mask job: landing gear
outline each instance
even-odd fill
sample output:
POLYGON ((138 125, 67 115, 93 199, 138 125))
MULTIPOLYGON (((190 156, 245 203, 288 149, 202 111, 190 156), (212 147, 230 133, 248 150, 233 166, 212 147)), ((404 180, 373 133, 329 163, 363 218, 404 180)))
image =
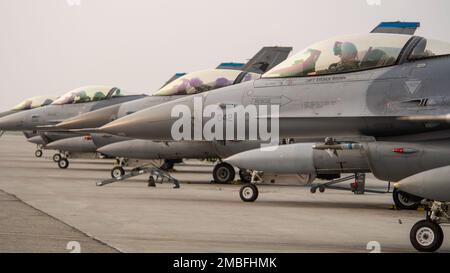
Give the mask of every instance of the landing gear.
POLYGON ((57 162, 59 163, 57 163, 59 168, 62 169, 67 169, 69 166, 69 162, 66 158, 62 158, 62 159, 57 162))
POLYGON ((441 246, 443 242, 444 238, 443 231, 439 224, 433 222, 429 220, 422 220, 415 224, 412 229, 410 233, 410 238, 411 242, 415 249, 421 252, 434 252, 438 250, 441 246))
POLYGON ((122 166, 118 166, 114 167, 111 171, 111 177, 115 179, 118 179, 125 175, 125 171, 122 166))
POLYGON ((235 177, 235 171, 233 167, 229 164, 223 162, 218 164, 214 167, 213 174, 214 181, 215 183, 224 184, 229 184, 234 181, 235 177))
POLYGON ((247 202, 254 202, 258 198, 259 192, 258 188, 254 184, 250 183, 251 184, 246 184, 241 187, 240 192, 240 197, 242 201, 247 202))
POLYGON ((62 159, 62 155, 58 153, 56 154, 54 154, 52 160, 53 158, 53 161, 57 163, 58 162, 62 159))
POLYGON ((424 202, 426 209, 426 219, 419 222, 415 224, 411 230, 410 235, 410 240, 412 244, 415 249, 421 252, 435 252, 441 247, 444 240, 444 236, 443 231, 440 224, 446 223, 450 223, 449 209, 449 203, 426 201, 428 202, 424 202))
POLYGON ((242 169, 240 169, 239 172, 239 176, 242 183, 250 183, 252 179, 252 173, 250 171, 242 169))
POLYGON ((35 151, 35 157, 40 158, 43 156, 43 151, 39 149, 35 151))
POLYGON ((165 171, 169 171, 173 170, 175 164, 173 164, 175 163, 167 160, 161 165, 161 167, 160 168, 165 171))
POLYGON ((393 193, 393 197, 394 203, 397 209, 406 210, 417 210, 419 207, 422 199, 419 197, 417 197, 401 191, 397 189, 394 189, 393 193))

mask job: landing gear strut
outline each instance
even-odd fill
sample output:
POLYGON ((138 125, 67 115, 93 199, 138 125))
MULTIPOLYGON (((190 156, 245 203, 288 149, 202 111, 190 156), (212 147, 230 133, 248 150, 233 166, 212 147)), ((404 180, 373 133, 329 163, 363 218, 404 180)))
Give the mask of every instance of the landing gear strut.
POLYGON ((425 201, 426 209, 426 219, 419 222, 415 224, 411 230, 410 235, 410 240, 412 244, 415 249, 421 252, 435 252, 441 247, 444 240, 444 236, 443 231, 440 224, 445 223, 450 223, 450 217, 448 213, 449 203, 425 201))
POLYGON ((406 210, 417 210, 419 207, 421 203, 422 198, 414 196, 396 189, 394 189, 393 193, 393 197, 394 203, 397 209, 406 210))
POLYGON ((250 183, 252 179, 252 173, 250 171, 242 169, 240 169, 239 172, 239 176, 242 183, 250 183))
POLYGON ((234 181, 235 177, 235 172, 234 168, 230 164, 222 162, 221 162, 214 167, 213 174, 214 181, 215 183, 224 184, 229 184, 234 181))

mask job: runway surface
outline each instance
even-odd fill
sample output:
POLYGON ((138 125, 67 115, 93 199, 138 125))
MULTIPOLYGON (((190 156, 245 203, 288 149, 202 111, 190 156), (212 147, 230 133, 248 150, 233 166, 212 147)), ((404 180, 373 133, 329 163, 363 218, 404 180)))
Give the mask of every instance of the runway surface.
MULTIPOLYGON (((82 252, 108 252, 112 251, 133 252, 369 252, 366 245, 372 241, 379 243, 382 252, 415 252, 409 242, 409 232, 413 224, 424 217, 424 212, 391 210, 391 194, 369 194, 357 196, 349 192, 329 190, 322 194, 310 194, 309 188, 286 186, 278 187, 270 186, 260 187, 260 198, 254 203, 243 203, 238 196, 239 185, 210 185, 212 167, 198 162, 188 162, 195 165, 179 166, 174 176, 182 182, 181 189, 174 190, 170 184, 157 185, 157 188, 147 188, 145 176, 97 188, 94 183, 109 178, 112 162, 107 160, 72 160, 69 169, 60 171, 50 157, 54 154, 48 150, 40 160, 34 157, 35 146, 27 143, 22 135, 5 135, 0 140, 0 210, 0 252, 67 252, 67 242, 79 242, 82 252)), ((441 252, 450 252, 450 242, 447 238, 441 252)), ((372 179, 369 183, 382 189, 385 185, 372 179)), ((444 228, 445 234, 450 237, 449 228, 444 228)))

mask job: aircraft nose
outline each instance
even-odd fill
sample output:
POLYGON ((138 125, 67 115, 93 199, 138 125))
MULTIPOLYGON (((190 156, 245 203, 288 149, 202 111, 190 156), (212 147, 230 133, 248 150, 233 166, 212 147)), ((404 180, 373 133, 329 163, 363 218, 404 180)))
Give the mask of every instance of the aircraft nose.
POLYGON ((75 117, 66 120, 56 125, 56 128, 69 130, 72 129, 98 128, 108 123, 117 118, 120 109, 120 105, 115 105, 110 107, 109 107, 87 113, 79 115, 75 117))
POLYGON ((105 155, 113 157, 117 157, 121 156, 126 152, 128 151, 127 146, 122 143, 118 142, 120 143, 115 143, 101 147, 102 148, 97 149, 97 153, 98 152, 105 155))
POLYGON ((12 111, 8 111, 0 113, 0 118, 10 115, 15 113, 17 111, 10 110, 12 111))
POLYGON ((149 108, 124 117, 107 124, 98 130, 102 132, 120 136, 123 136, 140 139, 163 140, 172 140, 171 128, 173 123, 176 119, 171 117, 172 109, 178 103, 168 103, 149 108))
POLYGON ((23 115, 15 114, 11 114, 13 115, 8 115, 1 118, 0 119, 0 130, 7 131, 14 131, 21 130, 21 128, 23 125, 25 120, 24 119, 23 115))

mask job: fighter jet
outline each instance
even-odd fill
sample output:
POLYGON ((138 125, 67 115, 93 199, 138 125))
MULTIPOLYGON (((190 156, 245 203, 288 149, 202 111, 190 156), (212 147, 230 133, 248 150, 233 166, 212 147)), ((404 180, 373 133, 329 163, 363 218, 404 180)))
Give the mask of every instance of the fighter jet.
MULTIPOLYGON (((40 98, 23 102, 20 106, 24 107, 29 111, 20 111, 12 110, 16 112, 0 118, 0 130, 13 131, 32 131, 25 134, 29 142, 36 144, 38 147, 35 153, 36 157, 42 157, 43 153, 42 148, 53 141, 69 137, 82 137, 85 135, 75 132, 66 132, 60 131, 46 132, 49 130, 53 130, 51 126, 60 122, 65 119, 75 116, 81 113, 92 111, 123 102, 139 99, 148 96, 143 94, 139 95, 131 94, 127 94, 117 87, 99 86, 85 86, 68 92, 54 101, 46 100, 41 107, 33 107, 39 104, 40 98)), ((58 153, 53 156, 53 160, 59 164, 59 160, 64 157, 65 153, 58 153)), ((66 162, 62 162, 63 166, 67 166, 66 162)))
MULTIPOLYGON (((45 106, 50 104, 57 98, 55 98, 51 96, 39 96, 35 97, 29 98, 18 104, 18 105, 7 111, 0 113, 0 118, 1 118, 20 112, 45 106)), ((0 127, 0 137, 4 132, 7 128, 4 128, 0 127)))
MULTIPOLYGON (((248 131, 257 123, 261 129, 261 122, 276 120, 279 137, 320 137, 326 141, 319 143, 310 143, 281 147, 272 152, 262 149, 234 156, 227 161, 246 168, 267 168, 279 172, 321 172, 331 164, 331 174, 339 175, 350 171, 371 172, 380 180, 397 182, 419 175, 432 177, 444 167, 450 165, 449 149, 450 125, 444 117, 450 113, 450 101, 447 90, 450 83, 450 44, 432 39, 410 35, 373 33, 366 35, 353 35, 337 37, 313 44, 266 73, 259 79, 199 95, 183 98, 147 109, 115 121, 102 127, 101 131, 129 137, 166 141, 175 140, 172 130, 185 121, 171 114, 180 104, 188 107, 192 121, 191 129, 184 130, 183 135, 193 139, 206 139, 201 133, 212 117, 201 112, 209 106, 214 107, 221 116, 238 107, 256 106, 256 116, 248 119, 232 119, 230 127, 245 129, 244 139, 249 139, 248 131), (277 162, 271 166, 261 163, 262 158, 267 162, 277 162), (365 167, 357 160, 368 162, 365 167), (273 112, 271 106, 277 106, 273 112), (200 112, 200 117, 194 115, 200 112)), ((421 251, 437 250, 442 242, 441 237, 428 231, 420 235, 414 246, 421 251)), ((242 140, 234 134, 225 134, 230 130, 226 126, 217 140, 242 140)), ((439 224, 431 216, 425 224, 419 224, 419 231, 430 230, 429 226, 439 224)), ((446 206, 442 206, 439 217, 448 220, 446 206)), ((252 188, 247 195, 252 198, 256 191, 253 184, 252 188)), ((257 138, 262 140, 260 131, 257 138)))
POLYGON ((100 127, 114 120, 144 109, 183 97, 189 95, 201 93, 251 80, 259 77, 263 73, 267 71, 286 59, 292 50, 292 47, 264 47, 252 58, 246 64, 234 63, 222 63, 215 69, 204 70, 185 74, 165 85, 151 96, 135 101, 120 104, 67 119, 55 126, 57 128, 71 130, 77 129, 96 128, 100 127))
POLYGON ((82 113, 91 111, 116 104, 145 97, 146 95, 125 94, 122 90, 116 87, 102 86, 85 86, 68 92, 47 106, 19 113, 12 114, 5 117, 0 118, 0 130, 16 131, 39 130, 45 131, 45 126, 54 125, 64 120, 82 113))
MULTIPOLYGON (((287 58, 292 49, 289 47, 263 47, 247 64, 233 63, 222 63, 216 69, 204 70, 186 74, 171 82, 165 85, 153 95, 142 99, 104 108, 96 111, 89 112, 67 120, 54 127, 63 130, 72 129, 94 128, 104 125, 113 119, 124 116, 142 109, 192 94, 202 93, 251 80, 260 77, 260 74, 276 66, 287 58)), ((100 149, 104 145, 120 141, 124 139, 100 134, 92 134, 93 140, 100 152, 107 155, 122 157, 122 147, 136 148, 133 141, 121 144, 113 147, 120 147, 117 155, 110 148, 100 149)), ((217 181, 221 183, 231 182, 234 178, 234 169, 226 163, 226 166, 217 166, 214 173, 217 181), (215 175, 221 172, 221 176, 215 175), (219 181, 219 177, 224 178, 219 181)), ((71 138, 73 139, 63 140, 50 144, 50 147, 70 151, 72 146, 78 150, 80 147, 81 143, 75 144, 74 141, 80 141, 84 139, 71 138)), ((150 142, 146 149, 148 157, 146 159, 155 159, 153 148, 159 149, 160 145, 150 142)), ((171 165, 171 162, 180 161, 181 152, 179 156, 171 157, 157 157, 166 159, 164 165, 171 165)), ((113 168, 111 172, 113 177, 125 173, 123 166, 113 168)), ((184 145, 180 152, 189 150, 192 146, 188 143, 175 145, 179 148, 184 145)), ((92 148, 88 142, 84 141, 86 148, 92 148)), ((203 150, 214 147, 208 144, 203 150)), ((209 152, 217 155, 216 150, 214 149, 209 152)), ((140 156, 133 159, 144 159, 140 156)), ((255 148, 252 144, 248 149, 255 148)), ((186 155, 187 159, 191 153, 187 153, 186 155)), ((141 151, 132 150, 139 154, 141 151)), ((127 162, 127 160, 121 160, 121 162, 127 162)))

